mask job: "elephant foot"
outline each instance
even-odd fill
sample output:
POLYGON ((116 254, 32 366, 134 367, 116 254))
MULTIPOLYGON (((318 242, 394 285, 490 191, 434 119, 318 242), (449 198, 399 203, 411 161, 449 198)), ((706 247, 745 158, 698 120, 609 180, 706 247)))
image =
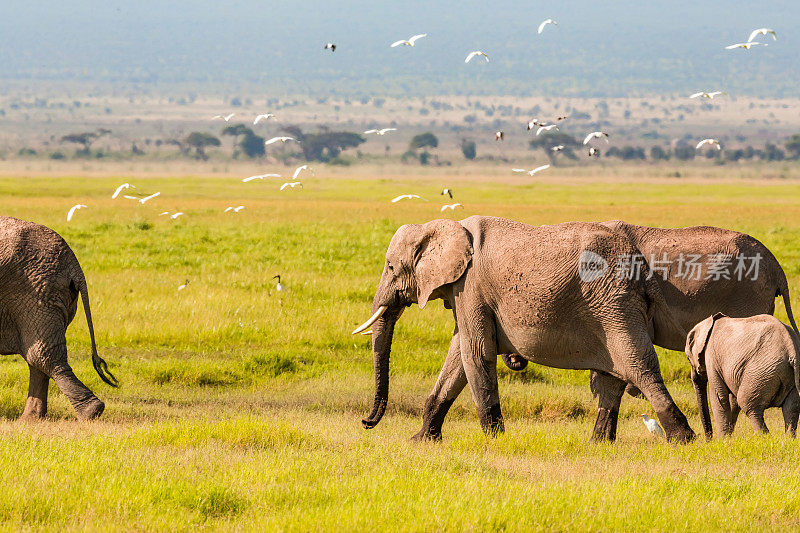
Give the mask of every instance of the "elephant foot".
POLYGON ((612 442, 616 441, 616 432, 618 420, 618 409, 599 408, 596 422, 591 439, 593 442, 601 442, 605 441, 612 442))
POLYGON ((411 438, 415 441, 429 440, 441 441, 442 437, 441 430, 445 417, 455 400, 440 400, 435 396, 432 395, 427 398, 423 412, 423 425, 420 431, 411 438))
POLYGON ((105 406, 102 401, 95 397, 79 405, 75 405, 77 417, 82 420, 92 420, 98 418, 104 411, 105 406))
POLYGON ((26 422, 33 422, 42 420, 46 417, 47 407, 46 401, 35 398, 29 397, 24 411, 20 417, 20 420, 26 422))
POLYGON ((499 404, 495 404, 482 416, 480 421, 483 431, 490 436, 496 436, 497 434, 504 433, 504 423, 500 406, 499 404))
POLYGON ((430 441, 431 442, 442 442, 442 436, 441 432, 437 433, 432 433, 424 428, 416 434, 411 437, 411 441, 418 442, 430 441))
POLYGON ((501 354, 501 358, 508 368, 515 371, 521 371, 525 369, 528 365, 529 361, 523 358, 517 354, 501 354))
POLYGON ((680 411, 676 405, 672 404, 665 411, 657 412, 658 418, 665 431, 668 441, 684 444, 693 441, 696 436, 694 432, 689 425, 685 415, 680 411))

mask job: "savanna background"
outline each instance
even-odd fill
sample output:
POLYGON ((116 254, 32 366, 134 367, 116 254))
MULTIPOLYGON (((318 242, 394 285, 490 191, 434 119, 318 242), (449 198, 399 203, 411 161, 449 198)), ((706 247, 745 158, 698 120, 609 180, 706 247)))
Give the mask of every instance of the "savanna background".
MULTIPOLYGON (((798 6, 784 2, 657 6, 585 2, 446 6, 417 3, 366 6, 353 1, 305 6, 194 2, 43 6, 11 1, 11 15, 0 20, 0 200, 3 213, 56 229, 73 247, 86 273, 100 352, 122 384, 118 390, 105 386, 91 368, 88 331, 81 312, 67 332, 75 372, 107 403, 101 420, 80 423, 58 388, 51 387, 48 421, 32 424, 16 422, 24 406, 28 368, 19 356, 0 356, 0 520, 6 529, 111 530, 699 530, 796 529, 800 524, 800 447, 783 436, 780 411, 768 412, 769 436, 755 436, 744 418, 731 439, 674 446, 648 435, 638 414, 653 412, 646 401, 625 397, 616 444, 589 443, 596 407, 588 387, 588 373, 532 366, 518 374, 499 366, 506 434, 488 439, 481 431, 467 390, 448 415, 442 443, 411 443, 452 334, 452 316, 438 303, 408 310, 398 324, 392 354, 389 408, 382 424, 367 433, 359 422, 371 406, 373 381, 369 338, 348 334, 368 316, 387 244, 398 226, 442 217, 501 216, 532 224, 619 219, 656 226, 715 225, 750 233, 771 248, 788 275, 793 305, 800 306, 800 102, 796 95, 798 6), (763 24, 776 28, 779 40, 762 50, 722 50, 763 24), (109 196, 124 181, 161 195, 144 205, 109 196), (568 114, 558 133, 538 136, 524 129, 531 117, 550 120, 568 114), (590 158, 580 141, 595 128, 611 133, 598 158, 590 158), (278 190, 304 162, 316 171, 302 176, 303 189, 278 190), (426 30, 430 34, 412 49, 389 49, 390 42, 426 30), (463 65, 464 54, 484 48, 492 63, 463 65), (264 139, 288 133, 304 143, 263 146, 264 139), (464 210, 440 212, 447 186, 464 210), (688 100, 689 94, 707 89, 729 92, 713 100, 688 100), (724 149, 696 151, 695 144, 706 136, 719 139, 724 149), (510 172, 547 163, 553 167, 533 177, 510 172), (241 178, 268 171, 285 177, 242 183, 241 178), (374 126, 398 128, 381 138, 361 134, 374 126), (538 36, 535 25, 548 16, 560 23, 538 36), (426 199, 390 204, 393 196, 416 193, 426 199), (255 114, 273 112, 278 120, 251 124, 255 114), (67 222, 66 212, 77 203, 88 205, 67 222), (210 117, 231 112, 238 114, 228 123, 210 117), (227 206, 246 205, 241 214, 223 213, 227 206), (186 213, 176 221, 158 214, 164 211, 186 213), (338 43, 335 54, 321 49, 328 40, 338 43), (274 290, 278 273, 287 291, 274 290)), ((684 354, 658 349, 666 384, 697 432, 699 421, 684 354)))

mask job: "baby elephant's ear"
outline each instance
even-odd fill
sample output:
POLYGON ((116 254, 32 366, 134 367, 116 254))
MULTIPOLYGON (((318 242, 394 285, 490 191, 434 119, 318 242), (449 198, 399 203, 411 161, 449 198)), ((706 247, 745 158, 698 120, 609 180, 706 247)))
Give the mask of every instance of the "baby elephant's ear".
POLYGON ((698 373, 705 374, 706 370, 705 359, 705 353, 714 325, 719 318, 726 317, 723 313, 716 313, 716 314, 702 321, 693 328, 688 335, 685 350, 687 356, 693 369, 698 373))
POLYGON ((444 285, 455 282, 463 275, 472 258, 473 252, 470 235, 460 223, 452 220, 441 219, 429 222, 421 226, 421 230, 415 254, 415 274, 418 291, 418 306, 423 309, 433 292, 444 285))

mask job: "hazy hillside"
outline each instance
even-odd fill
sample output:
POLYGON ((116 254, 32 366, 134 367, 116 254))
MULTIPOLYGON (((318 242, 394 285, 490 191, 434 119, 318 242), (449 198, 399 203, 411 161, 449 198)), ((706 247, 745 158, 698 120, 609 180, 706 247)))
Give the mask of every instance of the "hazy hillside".
POLYGON ((164 2, 148 0, 136 2, 77 0, 57 4, 9 0, 0 24, 0 79, 38 79, 134 82, 149 84, 194 83, 234 88, 263 86, 264 91, 373 94, 390 93, 456 93, 551 94, 582 96, 623 96, 723 88, 735 93, 759 96, 796 96, 800 62, 799 54, 800 3, 787 1, 663 2, 574 0, 567 2, 496 1, 428 2, 419 0, 369 2, 353 0, 330 2, 182 1, 164 2), (776 28, 780 39, 766 48, 727 51, 725 45, 746 40, 750 30, 762 26, 776 28), (413 48, 388 48, 392 41, 422 32, 430 33, 413 48), (484 49, 493 60, 488 64, 464 64, 464 56, 473 49, 484 49), (537 36, 537 23, 550 16, 560 23, 537 36), (321 48, 329 39, 339 46, 333 55, 321 48))

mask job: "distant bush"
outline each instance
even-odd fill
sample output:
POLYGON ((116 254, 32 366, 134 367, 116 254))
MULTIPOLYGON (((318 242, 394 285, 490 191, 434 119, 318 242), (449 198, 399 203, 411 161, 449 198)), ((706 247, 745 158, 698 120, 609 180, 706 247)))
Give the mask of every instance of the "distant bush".
POLYGON ((18 152, 19 157, 20 156, 33 156, 37 155, 37 154, 36 150, 30 148, 24 147, 26 148, 21 148, 18 152))
POLYGON ((59 151, 58 151, 51 153, 49 156, 50 159, 55 160, 62 160, 66 158, 66 156, 62 153, 59 151))
POLYGON ((476 143, 472 140, 462 139, 460 146, 462 153, 466 159, 470 160, 474 160, 477 155, 476 143))

